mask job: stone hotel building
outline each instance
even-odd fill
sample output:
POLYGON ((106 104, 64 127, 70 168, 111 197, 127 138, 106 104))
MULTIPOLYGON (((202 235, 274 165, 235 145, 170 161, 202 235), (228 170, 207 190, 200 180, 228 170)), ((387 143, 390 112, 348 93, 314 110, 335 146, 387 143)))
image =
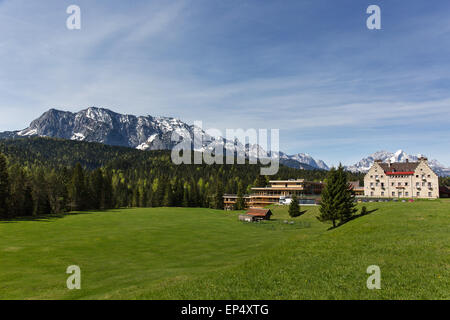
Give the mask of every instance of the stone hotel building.
POLYGON ((368 197, 385 198, 415 198, 432 199, 439 198, 439 190, 438 177, 433 171, 428 164, 427 158, 421 157, 418 162, 392 163, 389 162, 385 163, 377 159, 364 178, 364 196, 368 197))

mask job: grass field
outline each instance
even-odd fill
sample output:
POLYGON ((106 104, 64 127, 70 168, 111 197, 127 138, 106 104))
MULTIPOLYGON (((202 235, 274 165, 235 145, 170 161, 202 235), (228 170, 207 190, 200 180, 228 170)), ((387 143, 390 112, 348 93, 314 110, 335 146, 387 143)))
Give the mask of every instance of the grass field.
POLYGON ((309 211, 299 218, 289 219, 286 208, 274 208, 274 221, 260 224, 248 224, 237 221, 238 212, 226 212, 208 209, 178 208, 129 209, 68 215, 63 217, 29 221, 0 221, 0 299, 433 299, 450 299, 450 201, 439 200, 410 203, 368 203, 368 210, 378 209, 369 215, 354 220, 336 229, 327 231, 328 227, 314 219, 318 212, 318 207, 302 207, 309 211), (81 290, 67 290, 65 269, 70 265, 78 265, 81 269, 81 290), (368 290, 366 286, 368 265, 378 265, 381 269, 381 290, 368 290), (291 225, 282 222, 287 219, 296 222, 291 225))

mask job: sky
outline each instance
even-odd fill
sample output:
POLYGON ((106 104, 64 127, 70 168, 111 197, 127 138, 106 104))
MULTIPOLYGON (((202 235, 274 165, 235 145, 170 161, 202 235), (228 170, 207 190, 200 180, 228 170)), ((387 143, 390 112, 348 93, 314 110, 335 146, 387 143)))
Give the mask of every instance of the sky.
POLYGON ((77 112, 91 106, 104 107, 120 113, 176 117, 188 123, 201 120, 204 128, 231 129, 280 129, 280 149, 289 154, 304 152, 331 165, 340 163, 351 164, 376 151, 404 149, 409 154, 422 153, 450 167, 450 23, 448 19, 450 1, 429 1, 373 0, 282 0, 165 0, 161 1, 63 0, 28 1, 24 0, 0 0, 0 131, 24 129, 34 119, 50 108, 77 112), (67 7, 74 4, 81 8, 81 30, 70 30, 66 27, 67 7), (366 25, 368 5, 378 5, 381 9, 381 30, 369 30, 366 25))

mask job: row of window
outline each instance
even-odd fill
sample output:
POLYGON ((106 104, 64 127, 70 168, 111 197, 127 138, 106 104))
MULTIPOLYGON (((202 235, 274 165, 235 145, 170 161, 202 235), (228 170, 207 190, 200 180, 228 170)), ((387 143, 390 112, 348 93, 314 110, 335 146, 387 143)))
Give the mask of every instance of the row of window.
MULTIPOLYGON (((405 178, 410 176, 398 175, 394 175, 396 176, 392 176, 390 177, 394 177, 398 178, 400 177, 405 178)), ((377 175, 375 175, 375 179, 379 179, 379 178, 381 179, 385 177, 382 174, 380 177, 377 175)), ((422 178, 423 179, 425 179, 427 176, 427 178, 431 178, 431 176, 429 173, 426 177, 423 173, 422 178)), ((373 179, 374 176, 372 175, 369 177, 373 179)), ((416 178, 419 178, 419 175, 416 175, 416 178)))
MULTIPOLYGON (((398 192, 398 197, 404 197, 402 196, 409 197, 409 192, 405 192, 404 195, 402 191, 398 192)), ((394 198, 396 196, 396 192, 394 191, 393 190, 391 194, 394 198)), ((420 197, 422 193, 418 192, 416 194, 417 197, 420 197)), ((428 192, 428 197, 432 197, 432 192, 428 192)), ((381 192, 381 195, 382 197, 385 196, 385 192, 381 192)), ((374 196, 374 192, 371 192, 371 196, 374 196)))
MULTIPOLYGON (((425 182, 419 183, 421 182, 416 182, 416 187, 420 187, 420 185, 425 186, 428 184, 429 189, 430 188, 432 187, 432 183, 430 182, 425 182)), ((405 187, 409 186, 409 184, 408 182, 404 182, 402 185, 402 182, 398 182, 397 185, 398 186, 405 186, 405 187)), ((385 184, 382 182, 377 182, 376 181, 375 186, 380 186, 381 184, 381 187, 385 187, 385 184)), ((371 182, 370 185, 372 187, 374 186, 374 182, 371 182)), ((393 182, 392 181, 391 186, 395 186, 395 182, 393 182)))

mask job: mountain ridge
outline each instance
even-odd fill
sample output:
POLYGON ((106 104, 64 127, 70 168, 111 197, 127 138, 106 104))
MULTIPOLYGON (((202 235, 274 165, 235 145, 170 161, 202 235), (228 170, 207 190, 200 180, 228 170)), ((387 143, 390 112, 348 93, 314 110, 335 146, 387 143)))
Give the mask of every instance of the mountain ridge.
MULTIPOLYGON (((52 108, 45 112, 38 118, 32 121, 28 127, 22 130, 0 132, 0 139, 20 137, 31 137, 35 136, 59 138, 78 141, 97 142, 109 145, 129 147, 141 150, 169 150, 179 143, 171 140, 173 132, 184 138, 188 134, 193 142, 194 132, 197 128, 173 117, 156 116, 138 116, 118 113, 106 108, 90 107, 77 112, 64 111, 52 108)), ((306 153, 298 153, 289 155, 281 151, 279 153, 267 152, 258 145, 242 145, 240 141, 228 141, 221 137, 215 137, 208 135, 204 130, 195 131, 201 135, 202 141, 200 149, 195 151, 203 152, 212 149, 217 146, 227 149, 231 148, 235 150, 235 145, 245 151, 245 156, 249 158, 262 157, 279 157, 281 164, 297 169, 314 170, 329 170, 328 166, 324 161, 316 159, 306 153)), ((394 153, 384 150, 376 152, 345 168, 352 172, 367 172, 376 159, 393 162, 416 161, 421 155, 409 155, 401 149, 394 153)), ((450 169, 435 160, 430 160, 429 164, 436 173, 441 176, 450 176, 450 169)))
MULTIPOLYGON (((185 138, 188 133, 193 142, 194 138, 194 125, 189 125, 178 119, 170 117, 138 116, 118 113, 106 108, 89 107, 78 112, 62 111, 52 107, 38 118, 32 121, 28 127, 22 130, 4 132, 0 133, 0 139, 7 138, 36 136, 60 138, 79 141, 96 142, 117 146, 124 146, 142 150, 169 150, 179 143, 171 140, 173 131, 185 138)), ((278 155, 267 152, 258 145, 242 145, 238 140, 235 145, 244 148, 247 157, 262 157, 279 156, 282 164, 298 169, 313 170, 330 170, 323 160, 316 160, 309 155, 304 153, 288 155, 280 151, 278 155)), ((205 131, 199 130, 202 137, 202 147, 199 151, 212 150, 215 146, 223 144, 223 149, 234 148, 234 142, 208 135, 205 131)))

